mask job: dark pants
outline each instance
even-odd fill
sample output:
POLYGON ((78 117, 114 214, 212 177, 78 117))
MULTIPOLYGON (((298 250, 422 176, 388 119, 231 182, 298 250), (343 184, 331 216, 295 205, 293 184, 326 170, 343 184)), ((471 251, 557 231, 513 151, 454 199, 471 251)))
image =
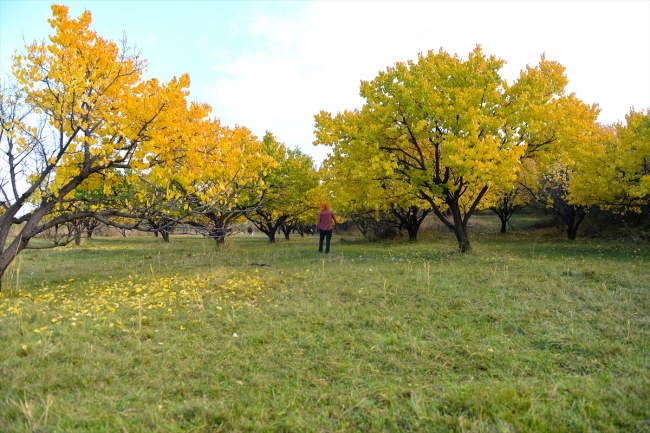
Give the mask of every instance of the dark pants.
POLYGON ((319 248, 319 252, 322 252, 323 248, 323 240, 326 239, 326 248, 325 252, 329 254, 330 248, 330 242, 332 235, 332 230, 320 230, 319 233, 320 233, 319 248))

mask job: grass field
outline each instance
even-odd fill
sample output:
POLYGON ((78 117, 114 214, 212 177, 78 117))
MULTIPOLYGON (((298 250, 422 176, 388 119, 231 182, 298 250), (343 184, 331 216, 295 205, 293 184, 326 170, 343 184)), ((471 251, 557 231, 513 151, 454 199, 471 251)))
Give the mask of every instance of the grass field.
POLYGON ((268 244, 263 236, 230 238, 223 248, 199 237, 173 237, 168 245, 153 237, 91 239, 80 247, 22 252, 7 275, 0 303, 0 431, 130 431, 572 431, 650 431, 650 245, 626 240, 580 239, 572 243, 548 232, 520 231, 501 237, 490 224, 472 230, 473 252, 463 255, 456 253, 451 233, 428 232, 418 241, 365 242, 350 235, 335 235, 330 256, 318 255, 315 237, 268 244))

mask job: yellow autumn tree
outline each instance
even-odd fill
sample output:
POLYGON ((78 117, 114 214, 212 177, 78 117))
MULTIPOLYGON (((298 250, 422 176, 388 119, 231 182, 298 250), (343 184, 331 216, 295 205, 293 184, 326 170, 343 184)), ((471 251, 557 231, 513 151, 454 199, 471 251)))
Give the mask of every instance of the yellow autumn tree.
POLYGON ((116 184, 124 182, 123 174, 132 179, 148 172, 155 166, 171 168, 175 159, 188 151, 184 122, 189 109, 186 102, 190 77, 183 76, 162 84, 157 79, 143 80, 141 75, 146 62, 123 41, 121 45, 100 36, 90 28, 91 14, 88 10, 76 18, 71 18, 65 6, 53 5, 50 23, 54 32, 47 41, 28 43, 23 52, 14 56, 13 74, 16 82, 8 81, 3 82, 1 98, 2 132, 0 144, 3 156, 1 185, 4 212, 0 217, 0 278, 13 259, 39 233, 77 219, 92 216, 108 221, 113 216, 121 217, 123 210, 100 207, 65 213, 67 201, 80 199, 75 190, 93 191, 101 188, 107 195, 116 184), (6 246, 11 226, 20 226, 17 236, 6 246))
MULTIPOLYGON (((245 214, 253 209, 241 205, 247 198, 250 190, 263 184, 263 175, 276 165, 273 160, 263 152, 261 141, 245 127, 237 126, 233 128, 222 126, 218 120, 212 119, 201 126, 195 151, 178 161, 174 172, 170 178, 168 194, 187 198, 182 210, 185 216, 178 219, 181 223, 191 225, 201 233, 221 243, 228 234, 232 233, 232 225, 245 219, 245 214)), ((170 173, 164 169, 159 177, 165 182, 170 173)))
POLYGON ((316 144, 330 145, 342 155, 365 155, 356 159, 360 167, 375 167, 411 186, 417 191, 417 196, 429 203, 434 214, 455 234, 460 250, 465 253, 471 247, 467 230, 468 220, 478 208, 487 204, 483 199, 492 187, 508 193, 516 182, 522 156, 544 151, 544 161, 554 158, 551 151, 568 142, 559 138, 569 136, 581 126, 570 117, 575 95, 565 95, 566 78, 562 66, 542 56, 539 65, 522 70, 519 78, 510 85, 498 74, 505 62, 492 56, 486 56, 478 45, 466 60, 443 51, 420 54, 417 61, 399 62, 368 82, 362 80, 361 95, 367 101, 361 110, 333 115, 325 112, 316 115, 316 144), (442 213, 441 204, 451 213, 451 219, 442 213))
POLYGON ((531 158, 523 158, 521 162, 521 167, 517 175, 517 178, 510 189, 506 189, 498 187, 491 188, 484 199, 484 205, 499 217, 501 224, 500 233, 505 234, 510 220, 516 211, 526 206, 532 202, 537 191, 539 191, 539 174, 536 168, 535 160, 531 158))
POLYGON ((585 161, 591 160, 599 154, 599 146, 604 130, 597 122, 599 107, 595 104, 589 105, 581 101, 573 94, 559 93, 559 97, 553 98, 545 104, 537 104, 537 110, 542 111, 535 116, 540 119, 538 132, 530 135, 530 142, 525 157, 527 167, 516 186, 524 185, 530 194, 552 214, 559 227, 565 227, 568 239, 572 240, 576 239, 579 227, 586 217, 590 203, 571 196, 571 190, 581 183, 580 177, 585 161))
POLYGON ((347 117, 338 130, 329 130, 330 137, 337 136, 336 140, 343 145, 334 147, 330 156, 324 161, 322 170, 325 183, 331 191, 333 208, 338 209, 339 215, 347 218, 354 222, 364 236, 368 234, 370 227, 380 227, 386 224, 407 229, 410 240, 415 240, 420 225, 430 211, 430 205, 417 196, 417 189, 401 178, 391 175, 392 170, 390 166, 378 158, 368 158, 374 150, 367 147, 359 129, 359 111, 346 113, 347 117), (367 161, 361 165, 359 161, 367 161))
POLYGON ((597 139, 590 149, 577 157, 575 163, 575 172, 568 197, 571 201, 589 206, 593 205, 619 213, 640 211, 641 207, 647 205, 650 199, 650 110, 644 111, 631 110, 626 116, 625 124, 620 123, 610 126, 603 126, 597 139))
POLYGON ((275 235, 279 229, 283 231, 287 240, 291 230, 303 222, 302 216, 314 210, 314 206, 310 201, 310 193, 318 184, 318 177, 312 158, 297 149, 291 149, 276 139, 273 134, 267 131, 261 142, 261 153, 269 159, 269 163, 260 177, 260 182, 252 185, 247 190, 240 203, 241 210, 246 210, 246 218, 269 238, 270 243, 275 243, 275 235))
POLYGON ((471 248, 466 226, 470 217, 491 185, 511 183, 515 178, 519 159, 525 148, 514 140, 512 132, 504 127, 507 122, 504 84, 498 73, 504 61, 485 56, 479 46, 465 60, 442 51, 418 55, 417 61, 399 62, 369 82, 363 81, 361 85, 361 96, 367 100, 361 111, 340 113, 334 117, 324 111, 316 116, 317 137, 316 144, 324 144, 341 149, 340 154, 367 153, 358 163, 383 170, 386 176, 396 177, 416 190, 419 198, 427 201, 438 218, 455 232, 460 250, 464 252, 471 248), (471 194, 474 198, 464 215, 461 209, 461 199, 471 194), (441 201, 452 212, 452 222, 440 211, 441 201), (347 147, 362 147, 364 151, 356 152, 347 147))

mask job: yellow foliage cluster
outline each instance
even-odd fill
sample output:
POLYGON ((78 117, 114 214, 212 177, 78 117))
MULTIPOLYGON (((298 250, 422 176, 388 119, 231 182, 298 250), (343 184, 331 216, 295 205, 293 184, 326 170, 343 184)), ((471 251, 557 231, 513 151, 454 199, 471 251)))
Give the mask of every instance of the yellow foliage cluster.
MULTIPOLYGON (((241 216, 238 205, 244 192, 264 184, 263 176, 278 165, 271 155, 265 154, 261 141, 244 126, 227 127, 212 115, 209 104, 188 101, 190 78, 186 73, 165 83, 142 75, 148 63, 125 40, 118 43, 101 36, 91 28, 92 16, 87 10, 78 17, 71 17, 67 6, 52 5, 52 17, 49 21, 53 31, 48 39, 28 43, 23 51, 14 55, 12 69, 15 80, 11 93, 14 108, 23 105, 33 118, 20 118, 16 125, 0 115, 0 143, 14 173, 24 173, 27 180, 25 195, 14 191, 12 200, 26 209, 18 213, 19 206, 12 206, 12 214, 0 220, 0 225, 7 224, 18 214, 25 213, 29 220, 18 236, 22 241, 6 250, 0 247, 0 263, 0 277, 5 267, 35 235, 52 227, 76 223, 83 218, 93 218, 106 224, 146 228, 194 217, 200 225, 213 225, 222 231, 226 226, 221 214, 241 216), (33 159, 25 156, 30 151, 39 164, 26 164, 33 159), (29 124, 37 124, 43 130, 36 131, 29 124)), ((5 113, 4 87, 0 86, 0 112, 5 113)))
MULTIPOLYGON (((542 56, 538 65, 525 67, 516 81, 509 83, 499 76, 505 61, 486 55, 479 45, 464 59, 444 51, 421 53, 416 60, 396 63, 369 81, 361 81, 360 93, 366 102, 361 109, 333 114, 323 111, 316 115, 316 144, 331 146, 333 153, 323 164, 334 195, 342 207, 376 209, 408 205, 429 207, 456 235, 462 252, 469 249, 466 227, 468 219, 476 209, 491 207, 505 200, 514 206, 526 204, 528 192, 534 192, 540 184, 536 178, 552 170, 558 161, 572 169, 578 162, 587 161, 595 168, 603 158, 593 158, 599 134, 597 120, 599 109, 597 104, 586 104, 565 90, 568 80, 563 66, 542 56), (453 220, 442 214, 447 210, 452 214, 453 220)), ((621 166, 635 167, 633 176, 622 175, 631 186, 627 190, 629 197, 639 197, 645 193, 643 176, 647 167, 636 145, 626 147, 629 151, 612 151, 620 155, 631 155, 629 164, 611 164, 613 171, 630 173, 630 169, 621 166)), ((594 183, 598 176, 588 174, 594 183)))
POLYGON ((579 149, 573 169, 569 198, 572 202, 587 205, 595 205, 618 212, 633 211, 639 212, 650 198, 650 110, 642 111, 631 110, 626 116, 626 124, 619 123, 609 127, 603 127, 593 135, 591 146, 579 149))
MULTIPOLYGON (((188 101, 190 79, 187 73, 164 84, 153 78, 145 81, 141 75, 147 63, 140 56, 91 30, 92 15, 88 10, 76 19, 69 16, 69 7, 52 5, 53 18, 49 20, 54 32, 48 42, 36 41, 26 46, 25 52, 14 56, 13 73, 25 96, 25 103, 44 115, 52 129, 61 135, 60 149, 47 161, 54 170, 54 176, 48 187, 39 189, 57 197, 71 198, 75 191, 99 192, 106 196, 113 194, 115 187, 125 181, 136 183, 139 177, 147 177, 146 182, 167 190, 167 200, 190 194, 206 202, 217 196, 230 198, 232 186, 258 181, 259 173, 273 164, 272 159, 262 154, 259 140, 245 127, 237 126, 230 128, 222 125, 218 119, 209 117, 211 108, 208 104, 188 101), (115 171, 129 169, 126 178, 115 171)), ((137 198, 142 202, 149 191, 139 189, 137 198)), ((41 173, 29 177, 31 182, 42 181, 41 173)), ((34 196, 34 202, 42 198, 34 196)))

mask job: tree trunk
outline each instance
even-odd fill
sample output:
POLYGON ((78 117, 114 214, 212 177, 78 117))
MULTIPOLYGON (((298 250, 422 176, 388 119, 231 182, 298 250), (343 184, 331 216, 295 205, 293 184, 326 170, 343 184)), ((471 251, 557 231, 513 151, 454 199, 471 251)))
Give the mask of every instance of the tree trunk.
MULTIPOLYGON (((225 229, 221 227, 215 227, 210 230, 209 234, 215 241, 218 245, 224 244, 225 240, 225 229)), ((163 237, 165 236, 161 230, 161 234, 163 237)))
POLYGON ((96 229, 100 227, 101 224, 97 222, 94 218, 85 218, 82 223, 81 226, 82 226, 82 230, 85 231, 88 239, 91 239, 93 234, 96 229))
POLYGON ((453 230, 458 242, 459 248, 461 253, 465 253, 471 251, 471 245, 468 237, 467 232, 466 222, 463 221, 462 215, 457 201, 453 200, 448 200, 447 204, 452 215, 454 221, 454 225, 453 230))
POLYGON ((161 232, 160 232, 164 242, 169 243, 170 239, 170 235, 169 231, 165 230, 161 230, 161 232))
POLYGON ((0 292, 2 289, 2 283, 3 277, 5 272, 9 266, 13 261, 18 254, 28 245, 28 241, 19 236, 18 238, 14 239, 7 249, 4 250, 0 256, 0 292))
POLYGON ((460 252, 463 253, 469 252, 471 249, 471 245, 467 234, 465 229, 464 231, 462 225, 456 225, 454 231, 455 236, 456 236, 459 247, 460 252))
POLYGON ((292 227, 287 225, 283 223, 278 226, 279 230, 284 234, 285 240, 290 240, 290 234, 292 230, 292 227))
POLYGON ((569 240, 575 240, 577 237, 578 228, 583 221, 586 215, 586 209, 582 206, 569 204, 564 201, 558 206, 556 205, 553 209, 553 216, 567 227, 567 236, 569 240))
POLYGON ((582 207, 571 206, 571 214, 569 219, 567 222, 567 234, 569 240, 575 240, 577 237, 578 228, 584 219, 586 213, 582 207))
POLYGON ((575 240, 577 236, 577 227, 574 227, 568 226, 567 231, 568 239, 571 240, 575 240))
POLYGON ((82 239, 82 235, 80 230, 77 230, 74 237, 75 245, 80 247, 82 239))
POLYGON ((289 239, 289 235, 291 228, 287 228, 287 231, 284 230, 285 222, 287 217, 283 216, 277 219, 272 219, 270 215, 266 215, 262 212, 258 212, 259 219, 255 219, 247 216, 248 219, 254 224, 257 229, 266 235, 269 239, 269 243, 274 244, 275 242, 275 236, 278 231, 283 231, 287 240, 289 239))
POLYGON ((481 199, 487 190, 487 185, 480 193, 467 213, 463 216, 458 201, 458 197, 448 194, 445 199, 448 209, 445 213, 453 217, 453 224, 449 221, 447 216, 441 212, 431 197, 421 197, 430 202, 432 211, 446 227, 453 231, 457 239, 459 249, 462 254, 471 250, 471 246, 468 235, 467 227, 467 223, 472 215, 481 199))
POLYGON ((274 244, 275 242, 275 236, 278 229, 278 225, 275 225, 271 222, 262 223, 258 222, 254 222, 254 223, 258 230, 266 235, 269 239, 269 243, 274 244))
POLYGON ((509 219, 507 205, 507 200, 504 207, 504 200, 499 200, 498 206, 493 206, 489 208, 499 217, 501 223, 501 227, 500 234, 506 234, 506 228, 508 220, 509 219))
POLYGON ((422 209, 417 206, 411 206, 406 209, 398 207, 393 207, 390 212, 397 217, 401 224, 400 231, 405 227, 409 235, 409 241, 415 241, 421 224, 430 211, 429 209, 422 209))
POLYGON ((357 228, 362 234, 365 238, 367 235, 368 228, 365 222, 366 221, 356 218, 352 217, 351 219, 357 228))
POLYGON ((54 206, 55 203, 47 204, 36 210, 24 224, 17 237, 4 249, 11 225, 10 219, 16 213, 7 212, 1 216, 5 218, 0 225, 0 240, 3 244, 0 244, 0 291, 2 288, 1 282, 5 271, 15 258, 28 244, 32 237, 39 233, 38 224, 44 217, 45 215, 49 214, 54 206))
POLYGON ((414 241, 417 239, 417 235, 419 227, 419 224, 417 227, 407 226, 407 230, 409 237, 409 241, 414 241))

